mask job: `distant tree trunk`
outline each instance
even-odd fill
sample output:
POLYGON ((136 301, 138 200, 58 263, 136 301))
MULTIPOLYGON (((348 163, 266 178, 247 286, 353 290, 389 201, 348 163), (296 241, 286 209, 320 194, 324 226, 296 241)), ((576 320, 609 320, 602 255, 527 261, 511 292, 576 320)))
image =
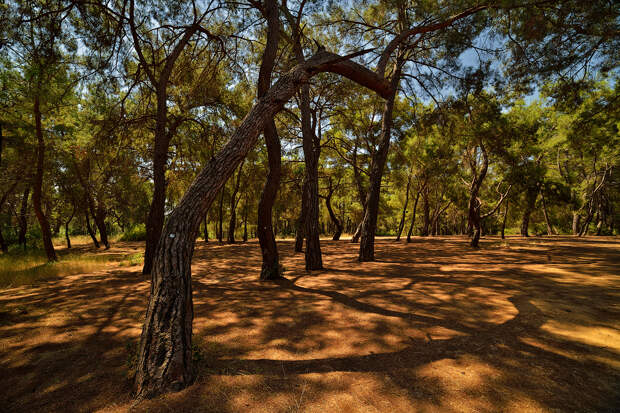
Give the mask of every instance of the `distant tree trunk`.
POLYGON ((40 107, 39 96, 35 94, 34 103, 35 132, 37 140, 37 158, 36 171, 33 184, 33 207, 41 228, 43 242, 48 261, 57 261, 57 256, 52 241, 52 237, 49 222, 42 209, 42 191, 44 168, 45 146, 43 134, 40 107))
POLYGON ((547 229, 547 233, 549 236, 554 235, 555 232, 553 230, 552 226, 551 226, 549 218, 545 199, 544 194, 541 190, 541 198, 543 209, 544 217, 547 229))
POLYGON ((247 226, 248 218, 248 199, 247 194, 246 192, 245 198, 243 214, 243 229, 244 227, 243 234, 243 241, 244 243, 248 241, 248 230, 247 226))
POLYGON ((95 210, 94 217, 95 223, 99 231, 101 243, 104 245, 105 249, 109 249, 110 247, 107 234, 107 228, 105 223, 105 219, 107 215, 107 211, 104 205, 100 200, 97 204, 97 209, 95 210))
POLYGON ((28 200, 30 192, 30 185, 27 185, 24 191, 22 198, 20 210, 18 220, 19 229, 18 238, 18 244, 23 246, 24 249, 26 249, 27 238, 26 240, 28 222, 27 217, 28 219, 28 200))
POLYGON ((423 189, 421 189, 417 191, 412 214, 411 223, 408 232, 407 239, 407 243, 410 243, 413 232, 416 219, 417 206, 418 204, 420 194, 422 190, 423 189))
POLYGON ((425 237, 429 235, 430 217, 430 212, 429 193, 428 188, 425 188, 423 192, 423 216, 424 220, 422 229, 420 235, 425 237))
POLYGON ((220 194, 220 198, 218 212, 218 218, 216 234, 219 243, 223 243, 223 203, 225 186, 224 185, 220 194))
POLYGON ((69 218, 65 223, 65 233, 67 245, 68 250, 69 249, 71 249, 71 243, 69 233, 69 225, 75 214, 76 208, 74 207, 70 217, 69 218))
MULTIPOLYGON (((257 233, 262 254, 262 263, 260 277, 261 281, 281 278, 279 258, 272 220, 272 211, 280 184, 281 172, 281 146, 274 119, 272 117, 264 123, 263 132, 267 148, 269 171, 259 202, 257 216, 257 233)), ((258 77, 257 94, 259 99, 265 96, 270 87, 273 69, 275 65, 280 34, 279 27, 280 23, 277 3, 273 0, 264 0, 263 14, 267 21, 267 40, 258 77)))
POLYGON ((100 245, 96 237, 96 235, 90 223, 90 219, 88 211, 88 207, 87 206, 84 210, 85 216, 85 222, 88 234, 89 234, 96 248, 100 248, 100 245))
POLYGON ((203 234, 204 242, 207 243, 209 242, 208 223, 208 211, 206 212, 204 216, 204 225, 203 234))
POLYGON ((302 186, 301 203, 301 211, 299 216, 296 221, 295 225, 296 233, 294 251, 297 252, 302 252, 305 236, 305 224, 307 212, 307 208, 308 196, 306 195, 307 187, 304 177, 304 182, 302 186))
POLYGON ((366 209, 362 225, 360 242, 359 257, 359 262, 374 261, 374 243, 377 224, 382 176, 385 168, 390 141, 392 135, 393 115, 394 104, 399 85, 401 72, 404 62, 403 58, 399 56, 395 65, 390 83, 391 91, 390 95, 386 100, 382 116, 382 127, 379 147, 373 155, 372 160, 368 194, 366 204, 366 209))
POLYGON ((228 237, 227 241, 232 244, 235 243, 236 216, 236 210, 238 203, 237 194, 240 187, 241 177, 243 166, 243 162, 239 168, 235 185, 234 190, 231 196, 230 205, 231 212, 230 216, 228 232, 228 237))
POLYGON ((573 211, 572 231, 573 235, 578 235, 580 232, 580 226, 581 216, 578 211, 573 211))
POLYGON ((331 199, 334 191, 332 185, 331 178, 329 182, 328 194, 325 198, 326 207, 333 223, 335 227, 335 231, 332 240, 336 241, 339 240, 343 230, 342 224, 334 212, 331 205, 331 199))
POLYGON ((521 227, 521 236, 529 237, 529 232, 528 232, 530 217, 532 212, 533 212, 538 194, 538 187, 537 186, 535 190, 530 188, 526 193, 526 205, 522 216, 521 227))
POLYGON ((404 228, 405 221, 407 210, 408 203, 409 199, 409 195, 411 182, 411 174, 410 174, 407 181, 406 190, 405 202, 403 206, 403 209, 402 214, 397 233, 396 241, 400 241, 401 235, 404 228))
POLYGON ((352 158, 352 162, 355 184, 356 182, 357 193, 360 204, 362 207, 362 217, 357 226, 353 234, 351 239, 351 243, 357 243, 361 237, 363 222, 366 211, 367 192, 364 188, 361 175, 359 166, 357 164, 357 160, 358 142, 356 138, 355 145, 353 151, 352 158))
POLYGON ((506 202, 504 214, 502 222, 501 231, 501 239, 505 239, 505 230, 507 219, 507 217, 509 205, 508 199, 506 202))

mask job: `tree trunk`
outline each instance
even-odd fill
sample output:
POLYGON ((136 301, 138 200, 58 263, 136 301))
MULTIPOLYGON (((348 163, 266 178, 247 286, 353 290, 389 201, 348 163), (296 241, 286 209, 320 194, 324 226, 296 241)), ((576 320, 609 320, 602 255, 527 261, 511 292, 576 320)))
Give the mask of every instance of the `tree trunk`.
POLYGON ((107 212, 105 207, 101 201, 97 201, 97 208, 94 214, 94 220, 97 227, 99 231, 101 243, 103 244, 106 250, 110 248, 110 245, 108 239, 107 232, 107 228, 105 223, 105 219, 107 215, 107 212))
POLYGON ((429 235, 430 217, 430 212, 429 193, 428 188, 425 188, 423 195, 423 216, 424 220, 422 229, 420 235, 425 237, 429 235))
POLYGON ((307 204, 308 198, 306 194, 307 187, 304 177, 304 182, 302 186, 301 207, 301 211, 299 217, 297 218, 295 226, 296 232, 294 251, 297 252, 302 252, 305 236, 305 232, 307 209, 307 204))
POLYGON ((333 223, 335 227, 335 232, 333 236, 332 240, 336 241, 339 240, 343 230, 342 224, 334 212, 331 205, 331 200, 333 193, 332 184, 330 179, 329 186, 329 190, 328 194, 325 198, 326 207, 333 223))
POLYGON ((386 100, 383 112, 381 136, 379 147, 377 151, 373 154, 367 199, 366 204, 366 209, 362 223, 359 254, 359 262, 374 261, 374 244, 380 199, 381 181, 387 158, 392 131, 394 102, 397 94, 400 80, 400 74, 404 61, 399 57, 395 65, 395 69, 390 82, 391 91, 389 96, 386 100))
POLYGON ((580 231, 580 226, 581 216, 578 211, 573 211, 572 231, 573 235, 578 235, 580 231))
POLYGON ((303 144, 305 167, 305 180, 304 185, 306 189, 303 194, 306 198, 307 210, 305 225, 305 237, 306 241, 305 256, 305 266, 306 270, 318 270, 323 268, 319 234, 319 207, 318 184, 318 166, 320 154, 320 143, 313 126, 311 122, 310 93, 310 88, 308 84, 304 84, 301 88, 300 95, 300 106, 303 144))
POLYGON ((35 94, 34 103, 35 131, 37 139, 37 158, 36 171, 33 184, 33 205, 36 216, 41 228, 43 242, 48 261, 57 261, 57 258, 52 241, 52 237, 49 222, 42 209, 42 191, 44 168, 45 146, 42 127, 39 96, 35 94))
POLYGON ((406 187, 406 195, 400 222, 399 225, 397 234, 396 241, 400 241, 401 236, 403 231, 406 217, 407 209, 409 198, 409 194, 411 182, 411 175, 409 175, 406 187))
POLYGON ((228 243, 235 244, 236 215, 236 209, 238 204, 237 195, 240 185, 240 180, 242 172, 243 163, 239 168, 236 181, 234 190, 231 196, 230 205, 231 210, 229 223, 228 234, 228 243))
POLYGON ((340 58, 322 50, 302 65, 298 65, 282 76, 252 108, 235 131, 228 142, 197 176, 165 224, 153 261, 151 292, 141 337, 139 355, 136 372, 136 398, 151 397, 166 391, 178 390, 190 384, 193 378, 191 340, 193 312, 192 306, 191 265, 195 239, 201 220, 219 191, 256 142, 259 134, 303 84, 316 74, 325 70, 342 74, 374 90, 385 97, 385 83, 373 72, 347 59, 340 58))
POLYGON ((85 213, 85 220, 87 231, 89 234, 96 248, 100 248, 100 245, 96 237, 96 235, 90 223, 90 219, 88 211, 88 207, 86 207, 84 211, 85 213))
POLYGON ((528 190, 526 194, 526 206, 523 213, 522 217, 521 228, 521 236, 529 237, 529 232, 528 232, 530 217, 534 209, 536 200, 538 195, 538 188, 535 190, 528 190))
MULTIPOLYGON (((262 262, 260 280, 268 280, 280 278, 279 256, 273 228, 272 211, 280 184, 281 170, 281 146, 274 119, 271 117, 264 122, 263 133, 267 147, 269 170, 266 182, 262 192, 258 207, 257 233, 262 254, 262 262)), ((267 42, 263 55, 259 75, 257 89, 258 99, 264 98, 270 88, 273 69, 275 65, 280 34, 279 27, 280 23, 277 2, 273 0, 265 0, 263 12, 267 21, 267 42)))
POLYGON ((543 192, 541 192, 541 198, 543 209, 544 217, 547 229, 547 233, 549 236, 554 235, 555 232, 554 232, 550 222, 546 205, 545 197, 543 192))
POLYGON ((247 226, 248 218, 248 199, 247 194, 246 192, 245 198, 243 214, 243 229, 244 227, 243 234, 243 241, 244 243, 248 241, 248 230, 247 226))
POLYGON ((24 249, 26 249, 27 239, 26 240, 28 221, 28 200, 30 192, 30 185, 27 185, 25 189, 23 194, 22 199, 18 221, 19 228, 18 239, 18 244, 23 246, 24 249))
POLYGON ((505 239, 505 230, 507 218, 508 211, 509 205, 508 199, 506 202, 504 214, 502 222, 501 231, 501 239, 505 239))
POLYGON ((224 186, 220 194, 220 199, 218 211, 218 226, 216 231, 216 235, 219 243, 223 243, 223 203, 225 186, 224 186))
POLYGON ((203 234, 204 242, 207 243, 209 242, 208 223, 208 211, 206 212, 204 216, 204 225, 203 234))
POLYGON ((417 191, 417 192, 414 204, 414 206, 412 214, 411 223, 408 232, 407 239, 407 243, 410 243, 413 232, 416 219, 417 206, 418 204, 420 194, 422 190, 423 189, 421 189, 417 191))
POLYGON ((71 215, 67 221, 65 223, 65 233, 67 245, 68 250, 69 249, 71 249, 71 243, 69 233, 69 225, 73 218, 75 214, 75 207, 74 207, 71 215))

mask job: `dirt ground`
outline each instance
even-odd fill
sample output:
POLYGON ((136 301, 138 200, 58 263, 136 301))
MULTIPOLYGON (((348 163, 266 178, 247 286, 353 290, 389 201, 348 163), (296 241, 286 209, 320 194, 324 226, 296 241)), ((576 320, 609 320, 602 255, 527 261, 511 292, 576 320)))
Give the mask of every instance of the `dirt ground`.
MULTIPOLYGON (((196 383, 184 391, 133 404, 128 364, 139 337, 149 286, 138 265, 126 268, 113 263, 100 272, 66 277, 37 285, 0 290, 0 411, 26 412, 65 411, 222 412, 611 412, 620 410, 620 239, 600 237, 577 239, 573 237, 515 238, 483 238, 481 250, 473 251, 462 237, 416 238, 412 244, 385 239, 377 240, 375 263, 357 263, 357 246, 345 241, 322 241, 325 271, 305 272, 302 254, 294 254, 292 241, 279 242, 286 279, 277 283, 259 283, 260 252, 257 243, 223 245, 198 243, 194 260, 194 338, 198 372, 196 383)), ((107 253, 120 254, 141 251, 141 243, 118 243, 107 253)))

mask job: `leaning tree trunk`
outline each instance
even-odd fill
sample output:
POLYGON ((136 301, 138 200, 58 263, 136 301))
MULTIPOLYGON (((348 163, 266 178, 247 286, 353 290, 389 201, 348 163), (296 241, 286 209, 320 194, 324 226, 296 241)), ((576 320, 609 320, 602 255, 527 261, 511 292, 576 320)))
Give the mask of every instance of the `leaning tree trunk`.
POLYGON ((197 176, 167 221, 157 246, 152 273, 151 291, 141 338, 136 373, 136 394, 138 398, 151 397, 163 392, 181 389, 193 381, 192 350, 192 322, 193 316, 191 278, 191 263, 196 235, 203 217, 216 195, 256 142, 259 135, 274 116, 297 91, 302 84, 307 83, 312 76, 323 71, 338 73, 366 86, 385 97, 387 89, 384 80, 371 71, 349 60, 354 54, 345 58, 321 51, 302 65, 298 65, 282 76, 253 107, 235 131, 228 142, 197 176))
POLYGON ((96 237, 96 235, 90 223, 90 219, 88 211, 88 207, 86 207, 84 211, 85 215, 85 222, 88 234, 89 234, 96 248, 100 248, 100 245, 96 237))
POLYGON ((416 219, 417 206, 418 204, 420 194, 422 190, 418 190, 416 196, 413 209, 411 223, 408 231, 407 238, 407 243, 410 243, 413 232, 416 219))
POLYGON ((49 222, 42 209, 42 191, 44 168, 45 144, 43 134, 40 107, 39 96, 35 94, 34 103, 35 131, 37 140, 37 158, 36 171, 33 184, 33 205, 36 216, 41 228, 43 242, 48 261, 57 261, 57 256, 52 241, 52 237, 49 222))
POLYGON ((389 96, 386 100, 383 112, 381 136, 379 148, 373 155, 365 214, 362 223, 359 254, 359 262, 374 261, 374 244, 380 199, 381 181, 387 158, 392 131, 394 103, 398 89, 403 60, 399 57, 395 65, 395 69, 390 82, 391 91, 389 96))
POLYGON ((18 238, 18 245, 22 245, 25 250, 27 241, 26 239, 28 222, 27 218, 28 216, 28 201, 30 190, 30 185, 27 185, 23 193, 21 205, 18 220, 19 229, 18 238))
POLYGON ((403 209, 401 219, 399 225, 397 234, 396 241, 400 241, 401 236, 403 231, 406 217, 407 209, 409 198, 409 194, 411 182, 411 175, 409 175, 406 187, 406 191, 405 202, 403 206, 403 209))
MULTIPOLYGON (((281 145, 273 116, 264 121, 263 132, 267 148, 269 171, 265 185, 261 194, 257 214, 257 233, 262 255, 262 264, 259 279, 268 280, 280 278, 279 256, 272 221, 272 211, 280 184, 281 172, 281 145)), ((259 99, 264 98, 270 88, 273 69, 275 65, 280 34, 279 26, 280 22, 277 3, 273 0, 265 0, 263 12, 267 21, 267 41, 263 56, 258 78, 257 93, 259 99)))

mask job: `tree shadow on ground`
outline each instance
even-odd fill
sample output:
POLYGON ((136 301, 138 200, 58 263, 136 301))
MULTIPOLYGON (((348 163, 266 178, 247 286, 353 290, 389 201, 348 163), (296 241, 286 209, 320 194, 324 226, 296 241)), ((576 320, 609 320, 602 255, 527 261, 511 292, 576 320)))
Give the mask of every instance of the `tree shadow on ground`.
POLYGON ((357 246, 346 241, 323 241, 325 271, 305 273, 302 254, 294 254, 291 241, 279 242, 287 278, 270 284, 257 281, 261 255, 256 243, 228 245, 197 245, 194 266, 195 337, 198 377, 193 387, 131 406, 131 383, 127 375, 128 342, 138 341, 149 285, 139 274, 139 267, 114 269, 0 292, 0 385, 5 391, 0 402, 10 411, 185 411, 485 411, 615 411, 620 395, 620 317, 619 246, 613 238, 508 239, 508 247, 495 238, 485 239, 479 252, 469 249, 460 237, 440 237, 409 244, 380 239, 377 245, 378 262, 357 264, 357 246))

